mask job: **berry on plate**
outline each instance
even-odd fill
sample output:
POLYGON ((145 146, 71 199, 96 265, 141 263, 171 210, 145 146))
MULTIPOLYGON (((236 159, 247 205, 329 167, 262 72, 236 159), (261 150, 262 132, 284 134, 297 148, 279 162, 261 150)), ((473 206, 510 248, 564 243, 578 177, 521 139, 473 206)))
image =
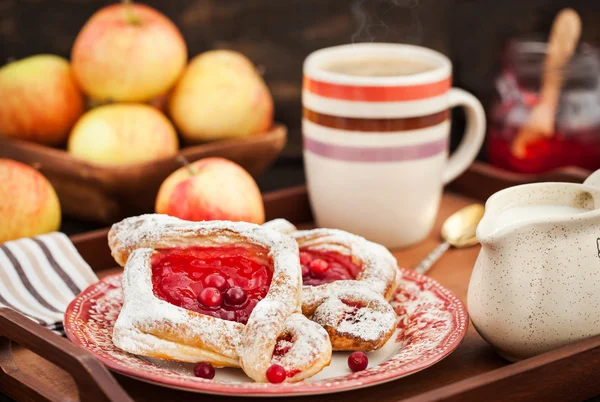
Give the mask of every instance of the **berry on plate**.
POLYGON ((266 376, 269 382, 272 383, 276 384, 277 383, 281 383, 285 380, 286 376, 286 372, 284 367, 275 363, 268 368, 266 372, 266 376))
POLYGON ((368 364, 368 357, 364 352, 356 351, 351 354, 348 359, 348 365, 350 369, 354 372, 362 371, 367 368, 368 364))

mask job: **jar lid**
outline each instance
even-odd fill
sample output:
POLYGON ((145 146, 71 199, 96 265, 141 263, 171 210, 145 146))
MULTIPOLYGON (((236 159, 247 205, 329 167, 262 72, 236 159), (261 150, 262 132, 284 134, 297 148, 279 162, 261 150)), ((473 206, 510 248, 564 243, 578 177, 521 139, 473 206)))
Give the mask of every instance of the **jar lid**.
MULTIPOLYGON (((548 45, 547 41, 541 39, 536 37, 524 37, 511 40, 507 48, 504 63, 506 69, 513 70, 518 77, 529 79, 543 76, 548 45)), ((600 74, 600 53, 599 49, 587 43, 581 43, 565 68, 563 72, 566 80, 573 79, 592 79, 597 80, 600 74)))

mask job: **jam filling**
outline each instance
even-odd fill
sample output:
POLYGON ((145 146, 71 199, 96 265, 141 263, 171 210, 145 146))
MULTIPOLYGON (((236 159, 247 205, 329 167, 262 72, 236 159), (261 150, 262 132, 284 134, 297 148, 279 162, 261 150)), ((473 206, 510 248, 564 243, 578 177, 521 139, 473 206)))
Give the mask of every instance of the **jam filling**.
POLYGON ((284 334, 286 335, 279 336, 276 343, 273 353, 273 356, 277 356, 279 357, 283 356, 288 353, 291 348, 293 341, 292 335, 290 334, 284 334))
POLYGON ((258 246, 229 246, 225 247, 195 247, 160 249, 152 257, 152 278, 154 294, 159 298, 172 304, 192 311, 222 319, 239 322, 245 324, 256 304, 266 296, 273 276, 273 264, 267 250, 258 246))
POLYGON ((356 279, 362 269, 361 265, 354 262, 351 256, 344 255, 334 251, 328 251, 305 248, 300 250, 300 260, 302 267, 303 285, 316 286, 340 280, 345 280, 356 279))
MULTIPOLYGON (((281 358, 287 354, 290 350, 293 344, 294 340, 293 336, 290 334, 283 334, 278 337, 273 352, 273 357, 281 358)), ((297 369, 286 369, 286 375, 289 379, 294 376, 301 371, 297 369)))
POLYGON ((342 304, 343 303, 351 308, 347 311, 345 311, 343 320, 351 320, 355 319, 356 315, 361 308, 365 307, 364 303, 358 302, 354 302, 346 300, 342 300, 342 304))

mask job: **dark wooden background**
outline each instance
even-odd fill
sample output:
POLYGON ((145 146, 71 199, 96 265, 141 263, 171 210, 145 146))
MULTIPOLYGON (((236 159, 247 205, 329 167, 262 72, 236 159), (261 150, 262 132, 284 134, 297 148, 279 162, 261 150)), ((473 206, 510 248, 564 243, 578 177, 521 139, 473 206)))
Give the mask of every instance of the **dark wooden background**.
MULTIPOLYGON (((302 61, 314 49, 356 41, 404 42, 432 47, 451 57, 455 67, 455 84, 472 92, 488 105, 494 93, 493 80, 499 69, 499 58, 507 40, 512 37, 533 32, 547 33, 554 16, 562 7, 571 6, 582 14, 584 40, 600 45, 600 0, 594 0, 148 0, 144 2, 163 12, 179 26, 186 40, 191 56, 208 49, 217 48, 235 49, 244 53, 264 69, 264 75, 276 101, 276 119, 290 126, 292 134, 284 157, 299 157, 300 98, 302 61)), ((102 6, 114 2, 105 0, 0 0, 0 61, 45 52, 69 56, 73 40, 80 28, 93 12, 102 6)))

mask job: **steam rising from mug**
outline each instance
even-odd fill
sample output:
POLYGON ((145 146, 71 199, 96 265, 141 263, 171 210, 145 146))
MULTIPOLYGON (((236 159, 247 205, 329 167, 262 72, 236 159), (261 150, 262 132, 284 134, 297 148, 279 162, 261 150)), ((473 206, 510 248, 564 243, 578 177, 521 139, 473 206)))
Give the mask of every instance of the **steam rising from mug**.
POLYGON ((351 38, 352 43, 361 42, 385 41, 390 35, 394 41, 400 41, 405 43, 420 44, 422 37, 422 27, 419 20, 418 11, 419 0, 354 0, 350 10, 355 18, 357 27, 351 38))

